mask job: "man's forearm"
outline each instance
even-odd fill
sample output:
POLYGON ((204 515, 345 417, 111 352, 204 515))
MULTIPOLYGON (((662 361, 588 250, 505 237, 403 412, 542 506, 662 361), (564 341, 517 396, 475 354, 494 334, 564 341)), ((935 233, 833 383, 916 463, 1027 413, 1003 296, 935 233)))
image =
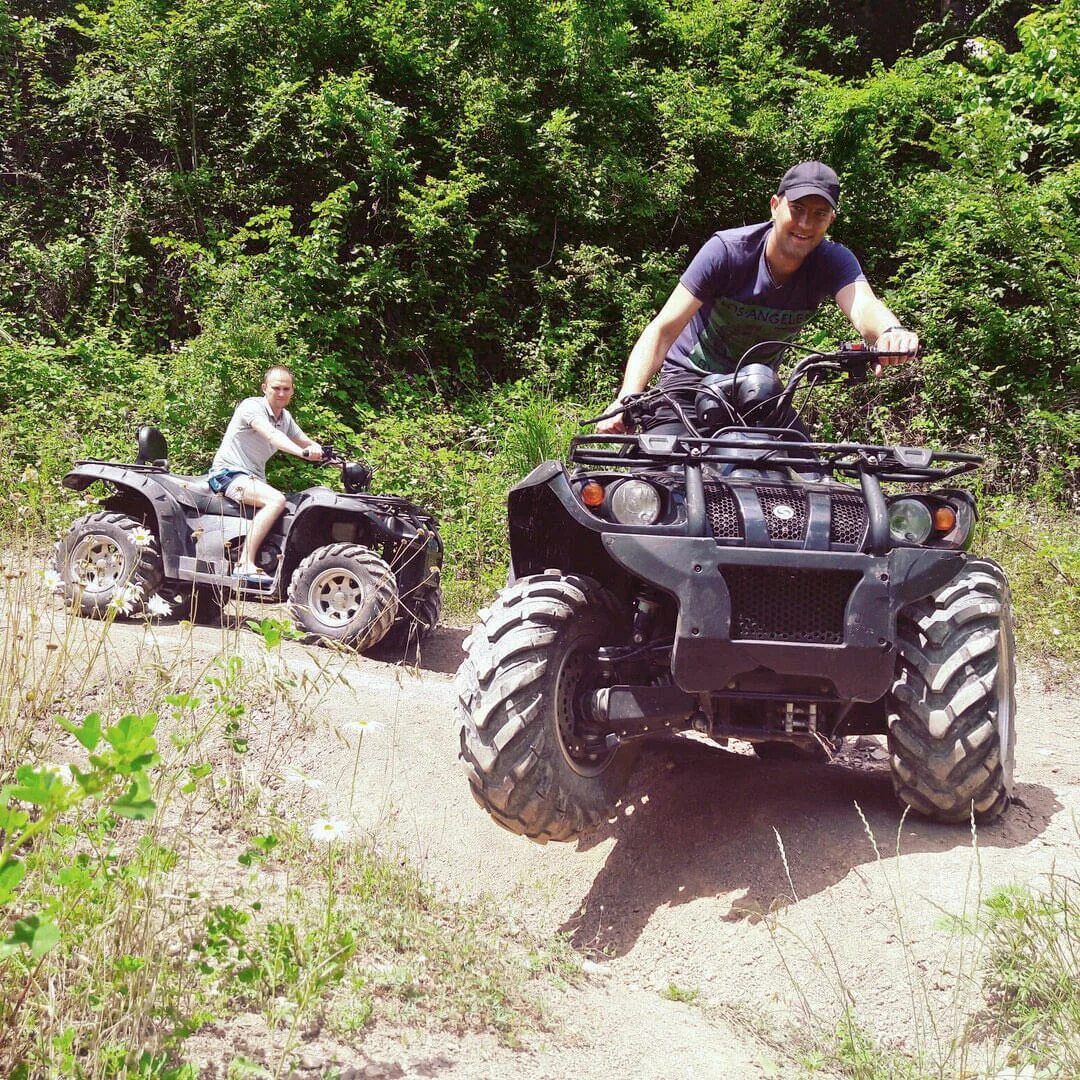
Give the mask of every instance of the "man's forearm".
POLYGON ((660 368, 671 344, 654 320, 644 331, 632 350, 627 362, 623 380, 618 396, 620 398, 643 391, 660 368))

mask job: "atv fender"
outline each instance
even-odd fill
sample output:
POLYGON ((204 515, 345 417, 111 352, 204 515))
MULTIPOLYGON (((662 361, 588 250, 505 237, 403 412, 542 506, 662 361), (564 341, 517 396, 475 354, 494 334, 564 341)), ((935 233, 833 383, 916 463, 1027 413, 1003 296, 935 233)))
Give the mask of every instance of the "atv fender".
POLYGON ((190 525, 183 508, 173 495, 157 479, 158 471, 127 465, 118 465, 102 462, 83 462, 66 474, 62 481, 63 486, 76 491, 82 491, 99 481, 106 483, 125 496, 145 506, 148 513, 154 515, 165 578, 179 577, 179 559, 189 553, 188 548, 175 542, 176 538, 189 538, 190 525))

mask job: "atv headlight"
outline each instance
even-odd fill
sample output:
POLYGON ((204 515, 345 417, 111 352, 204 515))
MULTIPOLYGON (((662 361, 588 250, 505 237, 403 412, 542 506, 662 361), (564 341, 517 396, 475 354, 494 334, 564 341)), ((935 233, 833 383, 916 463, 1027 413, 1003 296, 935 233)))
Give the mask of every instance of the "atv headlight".
POLYGON ((633 479, 628 479, 617 486, 611 497, 611 513, 619 523, 631 525, 651 525, 659 518, 661 510, 660 495, 654 486, 644 481, 633 479))
POLYGON ((919 500, 906 498, 893 501, 889 507, 889 527, 892 540, 899 543, 922 544, 930 537, 933 526, 933 518, 926 504, 919 500))

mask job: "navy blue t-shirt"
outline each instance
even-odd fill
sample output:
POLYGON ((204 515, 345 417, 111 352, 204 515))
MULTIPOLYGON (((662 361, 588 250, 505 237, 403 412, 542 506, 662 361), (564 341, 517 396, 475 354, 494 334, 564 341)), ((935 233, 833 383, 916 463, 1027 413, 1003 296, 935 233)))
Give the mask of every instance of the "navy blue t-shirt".
MULTIPOLYGON (((714 372, 731 372, 746 349, 763 340, 791 341, 824 300, 851 283, 866 279, 856 257, 847 247, 826 239, 821 241, 790 278, 779 286, 774 284, 765 262, 765 246, 773 225, 769 222, 717 232, 703 245, 679 281, 703 303, 668 352, 661 375, 662 384, 685 384, 689 377, 714 372)), ((755 362, 769 362, 777 357, 777 350, 761 349, 750 358, 755 362)))

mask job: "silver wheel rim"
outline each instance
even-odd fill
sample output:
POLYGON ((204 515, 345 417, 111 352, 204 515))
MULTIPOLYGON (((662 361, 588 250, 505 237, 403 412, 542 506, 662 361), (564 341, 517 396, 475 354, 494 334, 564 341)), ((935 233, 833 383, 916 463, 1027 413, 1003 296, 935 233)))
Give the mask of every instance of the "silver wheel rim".
POLYGON ((80 539, 74 548, 68 561, 68 565, 72 580, 85 594, 96 595, 108 592, 124 582, 126 561, 122 549, 114 539, 104 534, 89 534, 80 539))
POLYGON ((316 619, 325 626, 337 629, 347 626, 358 614, 364 598, 363 587, 357 575, 343 568, 334 568, 321 572, 311 584, 308 594, 309 608, 316 619))

